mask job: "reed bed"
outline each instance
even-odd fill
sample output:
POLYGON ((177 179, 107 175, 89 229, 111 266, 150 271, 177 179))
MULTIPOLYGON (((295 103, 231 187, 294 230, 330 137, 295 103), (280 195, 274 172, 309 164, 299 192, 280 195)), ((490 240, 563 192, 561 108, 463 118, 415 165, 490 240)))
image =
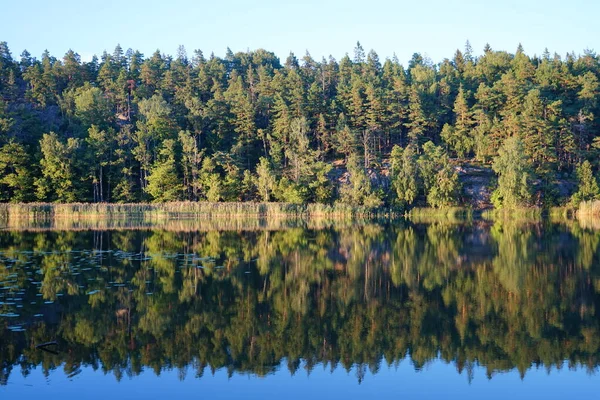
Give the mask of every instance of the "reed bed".
POLYGON ((600 230, 600 202, 598 199, 593 201, 581 202, 579 206, 574 213, 577 221, 581 228, 585 229, 596 230, 600 230))
POLYGON ((424 223, 441 221, 448 222, 454 222, 459 223, 473 218, 473 212, 471 208, 457 207, 448 207, 446 208, 414 208, 407 212, 405 215, 408 219, 414 222, 424 223))
POLYGON ((304 220, 334 221, 380 218, 391 218, 399 215, 387 209, 376 209, 359 208, 338 204, 332 206, 319 204, 259 203, 243 202, 233 203, 183 202, 171 203, 141 203, 129 204, 83 203, 58 204, 46 203, 0 204, 0 228, 11 229, 23 228, 28 229, 106 229, 112 227, 121 228, 166 226, 165 223, 171 221, 188 221, 198 229, 198 225, 231 226, 233 230, 242 227, 264 227, 268 225, 284 227, 288 225, 298 225, 304 220))
POLYGON ((91 230, 106 231, 147 230, 157 230, 177 232, 243 231, 274 231, 298 228, 319 230, 330 228, 342 229, 360 225, 372 224, 375 220, 371 219, 337 219, 314 217, 316 218, 216 218, 190 219, 147 219, 143 220, 133 219, 85 219, 81 220, 65 219, 56 219, 44 222, 36 221, 15 221, 9 224, 0 225, 0 230, 41 232, 48 231, 87 231, 91 230))
POLYGON ((482 213, 482 217, 486 219, 497 220, 539 220, 548 214, 547 210, 539 207, 518 207, 516 208, 507 208, 487 210, 482 213))
POLYGON ((576 215, 577 209, 569 205, 558 207, 553 207, 548 210, 548 215, 552 221, 569 220, 574 219, 576 215))
POLYGON ((600 217, 600 200, 593 200, 595 201, 581 202, 578 209, 576 213, 577 217, 587 217, 585 218, 594 217, 600 217))
POLYGON ((576 222, 581 229, 583 229, 593 231, 600 231, 600 219, 599 219, 595 217, 581 216, 581 217, 578 216, 576 222))

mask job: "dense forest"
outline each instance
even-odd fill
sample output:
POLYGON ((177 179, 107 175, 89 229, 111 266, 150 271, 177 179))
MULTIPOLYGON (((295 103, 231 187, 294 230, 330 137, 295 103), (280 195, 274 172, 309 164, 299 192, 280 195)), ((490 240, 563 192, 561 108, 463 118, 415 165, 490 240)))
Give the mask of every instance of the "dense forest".
POLYGON ((53 202, 275 201, 293 203, 345 203, 353 206, 440 207, 470 203, 458 174, 472 164, 493 171, 490 185, 491 201, 496 207, 542 206, 596 199, 599 192, 595 174, 599 166, 600 58, 594 53, 528 56, 520 46, 514 54, 485 47, 481 56, 475 56, 468 42, 465 49, 436 64, 416 52, 405 67, 395 57, 381 61, 375 51, 366 52, 358 42, 351 56, 314 60, 308 52, 300 59, 291 53, 283 64, 274 53, 262 50, 234 53, 228 49, 224 58, 206 56, 198 49, 190 56, 182 46, 174 58, 157 51, 149 56, 117 46, 113 53, 85 62, 72 50, 59 59, 45 52, 39 60, 24 50, 19 58, 13 58, 6 42, 0 42, 0 202, 48 201, 53 202), (558 189, 564 181, 579 183, 566 193, 558 189))
POLYGON ((35 368, 70 376, 87 367, 114 374, 118 379, 135 376, 146 370, 161 371, 175 369, 192 379, 225 367, 229 373, 270 374, 287 365, 291 373, 310 371, 319 365, 354 370, 360 381, 368 370, 375 373, 383 366, 409 359, 417 370, 433 360, 442 359, 469 376, 474 366, 485 366, 488 376, 516 369, 523 375, 531 368, 582 368, 594 373, 600 365, 600 271, 598 231, 582 229, 575 222, 568 225, 480 221, 467 225, 395 223, 387 226, 371 224, 313 230, 300 228, 275 231, 187 231, 147 230, 0 232, 0 386, 9 383, 11 374, 27 375, 35 368), (34 345, 57 340, 57 355, 42 351, 34 345))

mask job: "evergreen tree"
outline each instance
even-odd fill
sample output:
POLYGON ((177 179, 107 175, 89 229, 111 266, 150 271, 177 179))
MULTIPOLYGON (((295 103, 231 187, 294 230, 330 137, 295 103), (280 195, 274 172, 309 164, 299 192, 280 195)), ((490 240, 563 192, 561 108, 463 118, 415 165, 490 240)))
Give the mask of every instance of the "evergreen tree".
POLYGON ((217 202, 222 200, 224 192, 221 176, 216 170, 216 166, 212 157, 205 157, 203 161, 201 170, 200 171, 200 176, 201 188, 205 197, 205 199, 211 202, 217 202))
POLYGON ((263 201, 267 202, 271 201, 273 191, 275 190, 276 184, 276 180, 274 176, 268 161, 264 156, 259 159, 259 163, 256 170, 256 185, 259 195, 263 201))
POLYGON ((419 168, 419 175, 423 182, 423 186, 427 202, 430 206, 438 208, 452 205, 457 203, 460 187, 458 180, 458 175, 454 169, 450 164, 447 154, 440 146, 435 146, 432 142, 428 142, 423 145, 423 152, 417 161, 419 168))
POLYGON ((498 175, 498 186, 492 194, 492 201, 496 207, 509 208, 528 205, 532 199, 531 188, 531 181, 532 175, 530 168, 529 160, 525 152, 525 147, 523 143, 517 136, 506 139, 502 146, 497 157, 494 159, 493 168, 498 175))
POLYGON ((43 157, 40 161, 42 176, 35 181, 38 199, 43 201, 46 200, 63 203, 72 202, 83 199, 78 173, 77 163, 78 157, 76 153, 80 147, 80 140, 73 138, 69 138, 66 143, 60 141, 56 133, 52 132, 44 135, 40 142, 40 147, 43 157))
POLYGON ((91 175, 93 186, 93 198, 95 202, 102 202, 110 200, 110 179, 108 185, 105 185, 105 170, 111 166, 112 158, 114 132, 111 130, 108 132, 101 130, 96 125, 92 125, 88 131, 88 136, 86 140, 91 152, 89 161, 93 171, 91 175))
MULTIPOLYGON (((73 49, 58 59, 45 50, 39 61, 24 50, 19 60, 13 58, 6 42, 0 42, 0 147, 4 164, 0 173, 1 201, 24 201, 37 191, 40 201, 141 201, 155 197, 147 190, 149 176, 160 170, 175 174, 181 187, 176 199, 231 201, 261 199, 300 202, 332 202, 341 198, 353 204, 364 204, 371 193, 379 200, 387 190, 389 204, 447 206, 461 198, 455 170, 471 155, 484 164, 506 153, 505 141, 516 136, 522 143, 527 173, 515 172, 520 180, 526 175, 532 190, 531 174, 536 173, 535 189, 547 205, 555 201, 558 173, 567 178, 583 160, 590 160, 595 171, 599 152, 600 92, 598 58, 594 53, 568 54, 564 60, 546 51, 539 57, 528 57, 520 45, 515 54, 486 47, 481 57, 475 57, 469 46, 436 65, 416 52, 405 70, 395 56, 382 64, 374 51, 365 52, 358 42, 353 56, 317 61, 307 53, 300 61, 292 53, 283 63, 271 52, 260 50, 235 53, 229 50, 223 58, 197 51, 189 58, 182 47, 174 57, 156 51, 147 58, 141 52, 120 47, 84 63, 73 49), (259 190, 254 177, 268 166, 273 181, 259 190), (176 165, 161 169, 169 139, 176 165), (340 181, 344 169, 349 171, 351 185, 343 186, 340 181), (388 157, 392 165, 389 190, 386 174, 388 157), (456 155, 459 159, 450 161, 448 154, 456 155), (44 132, 57 132, 44 139, 44 132)), ((499 172, 499 188, 494 198, 497 204, 521 205, 533 203, 522 181, 510 183, 499 172)))
POLYGON ((586 160, 577 167, 578 189, 576 193, 574 193, 571 200, 574 206, 578 206, 582 202, 597 200, 600 196, 600 189, 596 178, 593 173, 591 163, 587 160, 586 160))
POLYGON ((417 159, 418 159, 415 148, 410 145, 404 149, 396 145, 393 149, 391 155, 392 179, 392 183, 395 190, 398 203, 403 207, 412 205, 416 200, 421 190, 419 180, 417 159))
POLYGON ((26 149, 23 145, 11 141, 0 148, 0 201, 23 202, 32 200, 32 195, 33 179, 30 165, 31 161, 26 149))
POLYGON ((342 185, 340 189, 340 202, 353 206, 363 206, 367 208, 375 208, 381 206, 383 202, 381 198, 381 194, 373 188, 370 178, 359 164, 358 157, 356 156, 351 156, 348 161, 347 166, 349 175, 347 184, 342 185))
POLYGON ((178 137, 181 148, 181 169, 183 173, 183 183, 184 191, 188 200, 199 200, 200 184, 199 180, 201 164, 204 154, 204 150, 199 149, 196 139, 191 135, 189 131, 180 131, 178 137))
POLYGON ((428 123, 423 108, 421 98, 416 88, 412 87, 410 91, 409 100, 408 122, 404 124, 408 130, 408 134, 409 142, 411 145, 419 147, 423 141, 427 131, 427 127, 428 123))
POLYGON ((163 145, 159 152, 158 158, 153 164, 150 175, 148 177, 148 184, 144 190, 157 202, 174 201, 181 199, 183 188, 177 173, 176 164, 175 148, 176 144, 175 140, 171 139, 166 139, 163 143, 163 145))
POLYGON ((456 118, 454 126, 447 124, 445 124, 441 134, 442 139, 455 151, 459 158, 463 158, 471 151, 474 145, 474 141, 472 129, 473 122, 463 87, 461 86, 455 101, 453 111, 455 114, 456 118))

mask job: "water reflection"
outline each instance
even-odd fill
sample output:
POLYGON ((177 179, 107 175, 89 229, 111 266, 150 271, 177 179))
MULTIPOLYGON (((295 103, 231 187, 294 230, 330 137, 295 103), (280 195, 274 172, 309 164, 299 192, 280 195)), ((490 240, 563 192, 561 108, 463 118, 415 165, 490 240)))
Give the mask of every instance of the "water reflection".
POLYGON ((117 378, 136 375, 149 368, 157 372, 172 369, 199 377, 217 369, 263 376, 285 367, 293 374, 300 368, 310 371, 317 365, 354 370, 360 382, 368 371, 375 373, 385 364, 395 364, 408 357, 417 370, 435 359, 451 363, 470 380, 474 366, 482 365, 490 378, 498 371, 517 370, 523 377, 532 366, 551 368, 578 366, 593 372, 600 362, 600 345, 598 232, 583 230, 578 225, 494 223, 481 221, 464 224, 435 223, 427 224, 396 223, 292 228, 279 230, 209 231, 186 230, 0 231, 0 382, 5 385, 16 371, 26 375, 39 365, 45 373, 62 368, 67 376, 76 376, 85 366, 111 373, 117 378), (35 346, 56 341, 55 354, 35 346))

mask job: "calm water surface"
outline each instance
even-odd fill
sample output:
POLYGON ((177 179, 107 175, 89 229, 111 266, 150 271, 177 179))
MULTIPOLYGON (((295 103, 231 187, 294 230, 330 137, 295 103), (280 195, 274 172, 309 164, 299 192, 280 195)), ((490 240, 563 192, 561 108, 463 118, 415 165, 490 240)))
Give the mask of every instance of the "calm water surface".
POLYGON ((569 398, 598 395, 600 351, 600 233, 571 224, 474 221, 469 223, 364 223, 354 225, 241 230, 196 229, 34 230, 0 230, 0 397, 5 398, 54 398, 71 395, 83 398, 151 398, 169 396, 212 398, 362 398, 376 395, 382 398, 569 398))

